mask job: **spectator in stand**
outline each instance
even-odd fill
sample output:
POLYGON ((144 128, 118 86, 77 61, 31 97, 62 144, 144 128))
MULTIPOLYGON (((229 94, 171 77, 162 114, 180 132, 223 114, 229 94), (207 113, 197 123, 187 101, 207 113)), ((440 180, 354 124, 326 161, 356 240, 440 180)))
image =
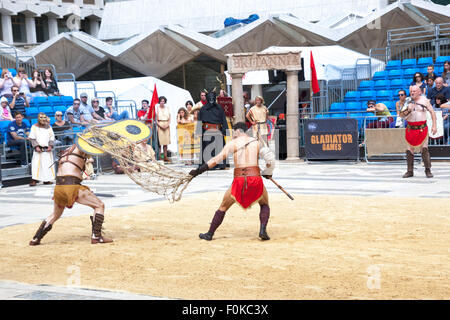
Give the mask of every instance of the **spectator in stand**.
POLYGON ((164 157, 164 163, 171 163, 171 161, 168 157, 167 149, 169 144, 171 143, 170 136, 170 111, 168 106, 166 106, 167 99, 163 96, 159 96, 159 106, 156 115, 156 121, 158 128, 158 136, 159 144, 163 147, 164 157))
POLYGON ((137 116, 139 120, 145 121, 145 123, 149 126, 153 125, 152 124, 152 120, 153 119, 149 118, 150 107, 149 109, 149 101, 144 99, 144 100, 141 101, 141 109, 138 111, 137 116))
POLYGON ((60 95, 56 80, 55 81, 53 73, 50 68, 46 68, 44 71, 44 79, 43 79, 45 90, 44 88, 44 92, 48 95, 46 96, 58 96, 60 95))
POLYGON ((63 119, 63 114, 61 111, 57 111, 56 113, 55 111, 55 122, 52 127, 53 131, 55 135, 55 146, 64 145, 72 145, 73 143, 73 138, 71 134, 67 133, 71 131, 71 126, 69 122, 63 119))
POLYGON ((114 120, 110 118, 106 115, 104 108, 99 105, 99 99, 97 98, 95 98, 91 100, 92 108, 94 112, 92 115, 96 118, 95 119, 101 122, 105 122, 112 121, 114 120))
POLYGON ((29 101, 32 97, 30 90, 30 88, 34 88, 34 84, 33 81, 29 79, 25 69, 23 68, 18 68, 16 77, 14 77, 14 81, 15 83, 19 88, 20 93, 23 93, 25 97, 27 97, 29 101))
POLYGON ((25 117, 26 115, 26 108, 30 107, 29 106, 29 103, 25 96, 23 92, 19 92, 19 87, 14 85, 11 89, 11 93, 9 95, 5 95, 5 96, 8 100, 10 108, 13 113, 18 111, 22 113, 25 117))
POLYGON ((2 72, 0 82, 0 87, 1 91, 0 92, 0 96, 7 96, 11 94, 11 89, 15 84, 17 87, 17 84, 15 83, 11 73, 8 69, 3 69, 2 72))
POLYGON ((125 110, 119 114, 113 105, 113 98, 111 97, 107 97, 105 103, 106 103, 107 113, 106 111, 106 116, 116 121, 130 119, 130 117, 127 110, 125 110))
POLYGON ((193 118, 193 122, 197 122, 198 120, 198 115, 201 108, 202 107, 200 107, 196 105, 192 108, 191 113, 193 117, 191 118, 193 118))
POLYGON ((422 95, 425 95, 426 93, 426 84, 424 81, 424 79, 422 73, 418 72, 417 71, 414 75, 412 82, 411 81, 409 89, 411 92, 412 86, 416 85, 421 89, 422 95))
POLYGON ((93 107, 87 103, 88 99, 88 98, 87 94, 83 92, 80 96, 80 109, 83 115, 85 121, 89 123, 98 123, 99 121, 99 117, 94 111, 93 107))
POLYGON ((188 118, 190 122, 193 122, 194 120, 194 116, 192 112, 193 104, 193 102, 189 100, 190 101, 186 101, 185 106, 186 109, 188 114, 188 118))
POLYGON ((200 94, 200 100, 201 101, 197 102, 195 106, 199 106, 200 108, 207 103, 206 95, 206 91, 201 91, 200 94))
POLYGON ((450 105, 444 95, 440 94, 437 94, 435 98, 436 103, 432 107, 436 110, 442 110, 443 123, 444 135, 444 143, 448 144, 449 142, 448 137, 449 139, 450 121, 449 115, 450 113, 450 105))
POLYGON ((450 85, 450 61, 445 61, 444 64, 444 69, 442 75, 442 77, 444 81, 444 86, 446 86, 446 87, 450 85))
POLYGON ((42 181, 46 184, 52 184, 55 177, 55 173, 52 165, 54 161, 52 151, 55 139, 54 132, 49 124, 45 113, 40 112, 38 115, 38 122, 32 126, 29 136, 29 139, 34 150, 32 160, 32 179, 29 185, 32 186, 36 186, 37 182, 42 181))
POLYGON ((65 113, 64 120, 68 122, 72 125, 83 126, 85 126, 89 124, 84 118, 85 114, 84 115, 85 110, 81 108, 80 103, 81 105, 80 99, 75 98, 73 102, 73 106, 69 107, 66 111, 65 113))
POLYGON ((388 128, 390 127, 390 123, 393 122, 393 119, 387 107, 387 106, 382 103, 378 103, 377 104, 375 100, 369 100, 367 103, 367 107, 366 111, 374 113, 378 118, 378 119, 368 124, 367 127, 368 128, 372 129, 377 128, 388 128))
POLYGON ((399 116, 401 108, 402 108, 407 98, 406 91, 402 89, 401 91, 400 89, 398 93, 399 97, 399 101, 397 101, 395 106, 396 108, 397 119, 396 122, 395 127, 400 128, 404 128, 404 119, 403 119, 399 116))
POLYGON ((1 115, 0 120, 5 121, 13 121, 14 119, 12 116, 11 111, 8 105, 8 101, 5 97, 1 97, 0 99, 1 109, 1 115))
POLYGON ((26 157, 26 142, 28 138, 30 128, 24 121, 23 123, 24 116, 21 112, 17 111, 14 115, 15 120, 11 122, 8 128, 7 137, 7 146, 20 146, 20 161, 22 166, 27 166, 26 157))
POLYGON ((434 66, 432 65, 428 65, 427 70, 427 76, 426 74, 425 79, 430 78, 432 78, 434 83, 434 80, 438 77, 435 73, 434 70, 434 66))
POLYGON ((182 108, 179 109, 177 113, 177 124, 185 124, 190 123, 187 111, 186 109, 182 107, 182 108))
POLYGON ((442 94, 446 99, 450 99, 450 87, 445 87, 444 85, 444 81, 442 77, 438 77, 435 81, 435 87, 430 90, 429 91, 427 97, 430 101, 431 105, 433 105, 437 102, 435 102, 435 98, 438 94, 442 94))
POLYGON ((32 73, 32 78, 31 80, 33 84, 32 87, 30 84, 30 94, 32 98, 40 96, 47 96, 45 92, 45 85, 43 80, 42 75, 39 71, 35 69, 32 73))
POLYGON ((228 97, 228 96, 227 92, 223 89, 220 89, 219 94, 218 98, 219 97, 228 97))
POLYGON ((435 79, 432 77, 426 77, 425 80, 427 85, 426 88, 426 94, 428 97, 428 93, 429 93, 431 89, 435 87, 435 82, 434 84, 435 79))

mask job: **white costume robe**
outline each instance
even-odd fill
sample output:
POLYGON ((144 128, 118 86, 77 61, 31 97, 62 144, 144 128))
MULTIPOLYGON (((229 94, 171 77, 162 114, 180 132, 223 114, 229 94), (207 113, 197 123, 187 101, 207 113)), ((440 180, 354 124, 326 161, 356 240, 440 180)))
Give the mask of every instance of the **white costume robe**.
MULTIPOLYGON (((55 173, 53 163, 53 152, 36 152, 34 149, 32 160, 32 179, 34 180, 47 182, 55 179, 55 173)), ((55 139, 53 130, 50 126, 46 128, 40 127, 36 124, 31 127, 29 138, 36 140, 37 144, 42 147, 47 147, 50 145, 50 141, 54 141, 55 139)))

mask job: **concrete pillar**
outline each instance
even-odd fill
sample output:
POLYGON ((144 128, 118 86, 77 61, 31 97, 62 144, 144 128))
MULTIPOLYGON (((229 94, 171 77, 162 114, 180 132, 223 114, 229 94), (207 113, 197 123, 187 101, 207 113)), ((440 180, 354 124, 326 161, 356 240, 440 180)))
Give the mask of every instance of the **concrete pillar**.
POLYGON ((92 37, 97 37, 99 30, 99 21, 98 23, 97 19, 89 19, 90 35, 94 36, 92 37))
POLYGON ((262 98, 263 94, 262 85, 252 85, 251 92, 251 100, 254 100, 256 96, 261 96, 262 98))
POLYGON ((12 27, 11 16, 10 15, 2 14, 1 17, 2 29, 2 33, 3 41, 4 43, 12 45, 13 43, 13 34, 12 27))
POLYGON ((287 79, 287 88, 286 97, 287 101, 286 124, 287 150, 287 156, 286 160, 299 160, 299 121, 298 98, 299 98, 298 91, 298 70, 295 71, 286 71, 287 79))
POLYGON ((49 39, 51 39, 55 37, 59 34, 58 31, 58 22, 56 18, 50 17, 49 16, 48 21, 49 39))
POLYGON ((244 74, 242 73, 234 73, 230 74, 232 78, 232 99, 234 114, 234 120, 233 124, 237 123, 238 122, 245 122, 245 112, 243 95, 242 78, 244 74))
POLYGON ((25 17, 26 36, 27 42, 28 43, 37 43, 36 30, 35 22, 35 18, 33 17, 25 17))

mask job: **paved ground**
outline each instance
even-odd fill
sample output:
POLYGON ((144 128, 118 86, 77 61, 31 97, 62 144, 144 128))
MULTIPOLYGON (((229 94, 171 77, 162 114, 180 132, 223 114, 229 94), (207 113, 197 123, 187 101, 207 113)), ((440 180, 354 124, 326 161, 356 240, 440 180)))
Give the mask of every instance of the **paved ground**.
MULTIPOLYGON (((415 176, 409 179, 400 178, 405 170, 405 163, 379 164, 372 164, 348 162, 308 163, 302 161, 293 163, 279 162, 273 178, 292 194, 314 194, 372 196, 401 197, 447 198, 450 191, 450 163, 434 161, 432 171, 436 177, 428 180, 425 176, 422 165, 416 161, 415 176)), ((53 186, 42 185, 32 188, 27 185, 0 189, 0 228, 12 225, 34 223, 42 220, 51 212, 53 205, 51 200, 53 186)), ((36 286, 0 280, 0 299, 160 299, 165 297, 156 297, 117 292, 102 291, 79 288, 44 286, 36 286)), ((97 180, 84 182, 105 202, 107 208, 124 207, 164 200, 162 196, 144 191, 127 177, 123 175, 103 174, 97 180)), ((183 197, 209 191, 226 191, 232 180, 232 170, 225 171, 210 171, 193 180, 184 193, 183 197)), ((91 210, 76 204, 73 209, 65 211, 64 216, 73 216, 85 214, 91 210)), ((281 192, 270 181, 264 181, 269 192, 281 192)), ((171 165, 175 168, 188 171, 190 167, 179 165, 171 165)))

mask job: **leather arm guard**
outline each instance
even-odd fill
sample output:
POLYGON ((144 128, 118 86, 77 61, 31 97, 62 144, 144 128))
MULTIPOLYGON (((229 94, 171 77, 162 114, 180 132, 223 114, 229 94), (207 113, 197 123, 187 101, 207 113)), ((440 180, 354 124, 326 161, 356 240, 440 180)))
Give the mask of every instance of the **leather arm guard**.
POLYGON ((263 158, 266 164, 266 167, 261 171, 261 175, 267 178, 272 176, 273 172, 275 168, 275 154, 267 147, 262 147, 260 150, 260 157, 263 158))
POLYGON ((197 175, 201 174, 206 171, 210 169, 209 168, 207 164, 208 163, 206 163, 202 165, 198 168, 190 171, 189 174, 194 177, 198 176, 197 175))

